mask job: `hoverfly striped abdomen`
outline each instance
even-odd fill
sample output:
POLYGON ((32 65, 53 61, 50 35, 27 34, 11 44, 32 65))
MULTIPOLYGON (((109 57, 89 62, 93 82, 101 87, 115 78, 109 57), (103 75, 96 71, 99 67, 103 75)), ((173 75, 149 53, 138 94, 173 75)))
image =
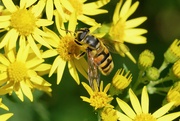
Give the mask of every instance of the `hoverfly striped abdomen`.
POLYGON ((105 45, 97 38, 89 33, 89 29, 87 28, 81 28, 81 29, 76 31, 76 36, 75 41, 78 45, 83 46, 86 48, 87 55, 88 59, 88 65, 89 63, 88 71, 89 81, 91 85, 94 79, 98 81, 100 80, 99 77, 98 69, 103 75, 107 75, 111 72, 114 67, 114 66, 111 55, 109 52, 109 51, 105 45))

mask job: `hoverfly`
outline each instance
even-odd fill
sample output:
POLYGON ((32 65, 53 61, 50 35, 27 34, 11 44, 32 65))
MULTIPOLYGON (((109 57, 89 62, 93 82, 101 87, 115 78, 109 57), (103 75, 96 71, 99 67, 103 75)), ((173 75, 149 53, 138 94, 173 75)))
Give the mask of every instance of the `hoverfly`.
MULTIPOLYGON (((88 77, 90 85, 93 89, 93 81, 96 80, 98 85, 99 85, 100 78, 100 74, 99 71, 104 75, 108 75, 113 69, 114 68, 114 64, 111 56, 108 49, 99 39, 94 36, 90 34, 89 35, 90 31, 88 28, 82 28, 76 31, 76 36, 75 41, 78 45, 87 47, 86 48, 86 50, 88 61, 88 77)), ((82 53, 81 55, 83 55, 82 53)))

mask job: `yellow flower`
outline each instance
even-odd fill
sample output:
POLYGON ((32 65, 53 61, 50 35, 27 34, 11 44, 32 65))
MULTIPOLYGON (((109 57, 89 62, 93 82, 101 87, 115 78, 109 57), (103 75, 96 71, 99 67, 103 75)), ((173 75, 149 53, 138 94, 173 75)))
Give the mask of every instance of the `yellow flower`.
POLYGON ((101 32, 106 32, 107 34, 108 35, 104 37, 108 37, 111 42, 109 43, 113 43, 113 45, 115 49, 120 55, 124 57, 126 54, 135 64, 136 62, 136 61, 129 51, 129 48, 123 43, 125 42, 135 44, 142 44, 146 43, 146 37, 145 37, 141 35, 147 33, 147 30, 145 29, 139 28, 135 28, 144 22, 147 18, 148 17, 140 17, 133 19, 128 20, 128 19, 136 10, 139 4, 139 2, 135 2, 131 7, 132 0, 126 0, 124 4, 122 4, 124 0, 120 0, 117 4, 114 12, 112 22, 111 24, 102 26, 100 29, 101 32))
MULTIPOLYGON (((1 121, 7 121, 12 115, 13 117, 13 113, 8 113, 0 115, 0 117, 1 121)), ((2 103, 2 98, 0 98, 0 108, 4 109, 5 110, 9 111, 8 107, 2 103)))
POLYGON ((179 81, 175 83, 171 89, 170 87, 170 91, 169 89, 167 96, 167 101, 169 102, 173 102, 174 101, 175 102, 174 106, 177 107, 180 105, 180 81, 179 81))
POLYGON ((141 44, 146 43, 146 38, 141 35, 148 32, 147 31, 146 29, 136 28, 134 27, 136 27, 143 23, 147 18, 148 17, 141 17, 129 20, 127 20, 135 11, 137 8, 139 4, 138 0, 137 2, 135 2, 131 7, 131 4, 132 0, 126 0, 126 1, 122 7, 122 4, 123 0, 120 0, 120 1, 117 5, 115 9, 113 17, 113 21, 112 25, 110 29, 110 35, 112 38, 114 40, 118 42, 122 43, 126 42, 134 44, 141 44))
POLYGON ((106 107, 112 107, 112 105, 110 105, 110 103, 113 99, 114 98, 107 94, 107 93, 110 87, 110 84, 106 85, 106 87, 105 87, 103 92, 103 81, 101 81, 100 86, 98 89, 98 85, 96 81, 94 80, 93 84, 94 90, 88 85, 86 83, 82 82, 82 84, 89 94, 90 96, 90 98, 88 98, 84 96, 80 96, 83 100, 84 101, 90 103, 91 106, 95 108, 95 110, 100 109, 106 107))
POLYGON ((176 39, 174 41, 167 50, 164 54, 165 61, 168 63, 173 63, 177 61, 179 58, 180 60, 180 40, 176 39))
POLYGON ((107 107, 103 108, 103 109, 101 113, 101 117, 102 121, 117 121, 118 117, 117 118, 116 110, 111 107, 109 107, 105 108, 107 107))
POLYGON ((131 89, 129 89, 129 93, 130 99, 133 109, 125 102, 122 100, 118 98, 116 98, 119 106, 122 110, 124 113, 117 111, 118 119, 121 121, 171 121, 179 117, 180 115, 180 111, 178 112, 177 112, 166 114, 174 104, 173 102, 167 104, 162 107, 153 113, 149 113, 149 99, 146 87, 144 87, 142 91, 141 100, 141 105, 137 97, 131 89))
POLYGON ((36 55, 40 58, 41 58, 41 55, 39 50, 35 42, 35 41, 49 48, 50 48, 50 45, 41 37, 46 36, 47 36, 45 32, 42 31, 39 27, 51 25, 54 22, 45 19, 41 19, 41 14, 44 8, 45 2, 42 0, 40 0, 36 5, 32 5, 38 0, 25 0, 27 1, 22 0, 20 1, 20 5, 19 7, 15 6, 12 0, 2 0, 3 3, 7 9, 11 14, 7 15, 4 15, 0 16, 0 29, 3 28, 9 29, 9 30, 4 37, 0 43, 0 48, 2 48, 6 45, 11 49, 15 47, 16 45, 17 40, 19 40, 19 45, 21 46, 25 46, 26 43, 29 43, 30 46, 36 55))
POLYGON ((153 53, 154 52, 152 52, 149 50, 144 50, 139 56, 138 63, 138 67, 143 70, 148 69, 146 68, 151 67, 154 61, 155 57, 153 53))
POLYGON ((180 79, 180 59, 178 60, 174 63, 174 64, 172 68, 173 75, 177 78, 180 79))
POLYGON ((59 37, 52 31, 46 28, 44 28, 44 30, 49 36, 45 38, 44 39, 55 49, 51 49, 46 51, 42 54, 43 58, 48 58, 53 56, 57 56, 56 57, 52 65, 49 75, 50 77, 57 69, 57 84, 59 84, 63 75, 66 64, 68 64, 68 68, 71 75, 75 81, 79 84, 80 82, 77 70, 85 77, 87 78, 87 70, 88 66, 86 61, 83 57, 78 59, 76 58, 81 52, 81 48, 75 42, 75 38, 74 34, 77 22, 76 16, 75 14, 71 14, 71 18, 68 25, 67 31, 66 31, 63 23, 61 26, 61 20, 57 12, 55 12, 56 22, 56 24, 60 37, 59 37))
POLYGON ((61 16, 64 21, 64 19, 66 20, 70 20, 70 15, 75 12, 77 13, 77 19, 85 23, 85 24, 92 25, 92 26, 97 24, 95 20, 89 17, 89 16, 105 13, 109 12, 108 11, 103 9, 98 9, 101 7, 107 4, 110 0, 97 0, 96 2, 86 3, 85 4, 86 0, 55 0, 54 3, 57 10, 61 16))
POLYGON ((132 73, 131 75, 129 70, 124 76, 124 69, 118 69, 118 70, 114 76, 112 80, 112 84, 110 90, 110 94, 113 95, 117 95, 122 92, 122 90, 128 87, 132 80, 132 73))
POLYGON ((34 53, 29 53, 29 44, 28 46, 22 47, 20 47, 17 53, 16 53, 15 49, 13 49, 9 50, 5 48, 5 55, 1 54, 0 55, 0 70, 1 68, 0 77, 0 93, 1 95, 7 93, 12 94, 13 90, 21 101, 24 101, 23 94, 32 101, 33 101, 32 89, 36 88, 37 89, 47 92, 49 95, 51 91, 50 85, 51 87, 51 84, 46 81, 41 77, 38 74, 38 72, 45 71, 50 69, 50 65, 46 64, 43 64, 44 60, 42 59, 37 58, 34 53))

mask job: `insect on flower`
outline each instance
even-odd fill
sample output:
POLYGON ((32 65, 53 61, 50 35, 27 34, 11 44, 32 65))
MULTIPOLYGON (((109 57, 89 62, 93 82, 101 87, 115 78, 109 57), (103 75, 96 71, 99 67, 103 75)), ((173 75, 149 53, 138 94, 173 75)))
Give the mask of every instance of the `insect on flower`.
POLYGON ((79 55, 82 56, 86 53, 87 53, 88 63, 88 76, 90 85, 93 89, 93 80, 96 80, 98 85, 100 80, 100 75, 99 71, 104 75, 108 75, 113 70, 114 66, 114 64, 111 56, 108 49, 103 43, 103 42, 99 40, 99 39, 94 36, 90 34, 89 35, 90 31, 88 28, 82 28, 78 30, 77 30, 75 34, 76 34, 75 42, 80 46, 84 46, 86 50, 86 52, 83 52, 79 55))

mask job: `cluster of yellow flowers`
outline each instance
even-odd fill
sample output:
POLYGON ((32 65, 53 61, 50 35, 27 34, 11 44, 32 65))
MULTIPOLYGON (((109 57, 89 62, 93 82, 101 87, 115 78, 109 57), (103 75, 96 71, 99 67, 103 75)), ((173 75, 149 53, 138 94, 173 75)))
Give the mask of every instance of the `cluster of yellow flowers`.
MULTIPOLYGON (((132 0, 119 0, 115 8, 111 24, 104 24, 96 22, 97 21, 89 16, 108 13, 108 10, 100 9, 111 1, 109 0, 98 0, 94 2, 87 2, 87 0, 20 0, 19 3, 15 3, 11 0, 2 0, 2 4, 0 7, 0 52, 0 95, 10 94, 11 96, 14 92, 20 100, 24 102, 24 95, 31 101, 33 101, 33 90, 36 89, 43 91, 50 95, 53 89, 51 89, 51 82, 42 77, 47 74, 50 78, 53 74, 57 74, 57 85, 61 82, 64 71, 67 63, 68 69, 70 74, 77 84, 80 84, 79 72, 88 80, 88 61, 83 57, 78 57, 85 48, 76 44, 75 39, 76 38, 75 34, 80 22, 88 26, 91 34, 98 38, 104 39, 108 39, 107 43, 110 43, 115 51, 120 55, 124 57, 125 55, 131 59, 135 64, 137 62, 131 54, 129 49, 125 44, 125 42, 135 44, 142 44, 146 43, 146 38, 142 35, 148 32, 146 29, 136 28, 145 21, 146 21, 147 17, 140 17, 128 20, 129 18, 136 10, 139 4, 139 1, 132 4, 132 0), (54 58, 53 63, 47 63, 46 59, 54 58)), ((165 115, 173 106, 177 108, 180 104, 180 85, 179 81, 180 77, 179 72, 180 68, 180 40, 175 40, 164 55, 165 59, 160 69, 152 67, 155 58, 152 52, 148 50, 146 50, 140 54, 138 64, 140 71, 137 82, 129 89, 129 95, 124 100, 130 99, 133 109, 124 101, 117 97, 116 100, 121 110, 115 108, 111 103, 113 99, 113 96, 122 94, 125 89, 130 86, 132 79, 132 74, 124 69, 119 69, 114 76, 111 84, 107 84, 103 91, 103 81, 100 82, 100 86, 95 80, 93 83, 93 89, 83 81, 82 84, 89 94, 90 98, 81 95, 82 100, 88 103, 100 114, 98 119, 105 121, 146 121, 170 121, 175 119, 180 116, 180 111, 165 115), (155 112, 153 114, 149 113, 149 100, 147 92, 152 93, 167 93, 167 98, 164 102, 165 105, 155 112), (161 73, 170 63, 174 64, 166 78, 159 78, 161 73), (169 80, 172 80, 174 84, 172 87, 162 88, 154 86, 169 80), (134 92, 141 92, 141 91, 136 89, 141 86, 142 92, 141 105, 134 92), (142 88, 141 83, 148 84, 142 88)), ((10 113, 0 115, 0 120, 6 121, 14 114, 10 113)), ((3 98, 0 98, 0 107, 8 111, 8 108, 1 102, 3 98)))

